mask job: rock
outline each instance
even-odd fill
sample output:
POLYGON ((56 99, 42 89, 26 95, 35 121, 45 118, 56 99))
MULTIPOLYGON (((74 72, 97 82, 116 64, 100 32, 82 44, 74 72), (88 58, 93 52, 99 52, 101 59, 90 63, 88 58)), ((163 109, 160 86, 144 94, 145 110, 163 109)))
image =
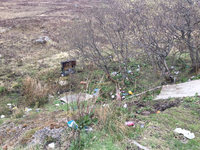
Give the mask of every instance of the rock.
POLYGON ((48 147, 52 149, 56 148, 55 147, 55 143, 51 143, 47 145, 49 146, 48 147))
POLYGON ((148 111, 144 111, 140 113, 143 115, 148 116, 150 115, 150 112, 148 111))
POLYGON ((49 40, 50 42, 50 40, 48 36, 44 36, 42 37, 41 37, 35 41, 36 43, 40 44, 44 44, 48 42, 49 40))
POLYGON ((47 137, 51 137, 57 141, 59 141, 61 137, 61 136, 66 129, 67 128, 62 127, 53 129, 51 129, 48 127, 44 127, 43 129, 36 131, 34 135, 32 136, 33 138, 31 142, 29 144, 30 146, 44 143, 44 142, 46 138, 47 137))
POLYGON ((12 27, 6 28, 3 29, 1 26, 0 28, 0 33, 4 33, 10 30, 11 28, 12 27))

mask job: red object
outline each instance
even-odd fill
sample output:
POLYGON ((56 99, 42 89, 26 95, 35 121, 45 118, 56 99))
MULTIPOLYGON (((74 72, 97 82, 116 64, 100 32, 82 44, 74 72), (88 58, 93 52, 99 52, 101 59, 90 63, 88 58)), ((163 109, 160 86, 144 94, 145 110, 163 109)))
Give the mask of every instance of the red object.
POLYGON ((125 125, 130 126, 134 126, 134 122, 130 121, 126 122, 125 121, 125 125))

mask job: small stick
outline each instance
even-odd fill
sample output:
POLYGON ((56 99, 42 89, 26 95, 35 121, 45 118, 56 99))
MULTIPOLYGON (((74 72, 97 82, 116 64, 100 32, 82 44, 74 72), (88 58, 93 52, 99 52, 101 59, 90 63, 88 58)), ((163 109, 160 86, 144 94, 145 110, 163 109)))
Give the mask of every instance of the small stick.
POLYGON ((133 140, 130 142, 137 146, 141 149, 146 150, 150 150, 145 147, 136 142, 136 141, 133 140))

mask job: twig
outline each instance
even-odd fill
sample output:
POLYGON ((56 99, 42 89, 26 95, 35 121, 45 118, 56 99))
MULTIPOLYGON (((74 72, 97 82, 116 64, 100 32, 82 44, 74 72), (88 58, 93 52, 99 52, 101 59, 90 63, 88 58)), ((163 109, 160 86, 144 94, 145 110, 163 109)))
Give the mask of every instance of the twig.
POLYGON ((137 141, 131 140, 131 144, 132 143, 137 146, 141 149, 146 150, 150 150, 145 147, 136 142, 137 141))
POLYGON ((134 95, 131 96, 126 98, 127 99, 134 97, 137 97, 151 91, 153 91, 162 87, 163 86, 158 86, 158 87, 148 90, 138 94, 134 95))

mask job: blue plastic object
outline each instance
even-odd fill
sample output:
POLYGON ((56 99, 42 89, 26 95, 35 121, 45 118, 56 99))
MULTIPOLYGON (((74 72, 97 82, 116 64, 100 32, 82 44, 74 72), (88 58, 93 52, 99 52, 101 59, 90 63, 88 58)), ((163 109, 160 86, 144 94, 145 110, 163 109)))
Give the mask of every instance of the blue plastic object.
POLYGON ((68 125, 68 127, 76 129, 78 128, 78 126, 74 120, 72 120, 67 123, 68 125))

